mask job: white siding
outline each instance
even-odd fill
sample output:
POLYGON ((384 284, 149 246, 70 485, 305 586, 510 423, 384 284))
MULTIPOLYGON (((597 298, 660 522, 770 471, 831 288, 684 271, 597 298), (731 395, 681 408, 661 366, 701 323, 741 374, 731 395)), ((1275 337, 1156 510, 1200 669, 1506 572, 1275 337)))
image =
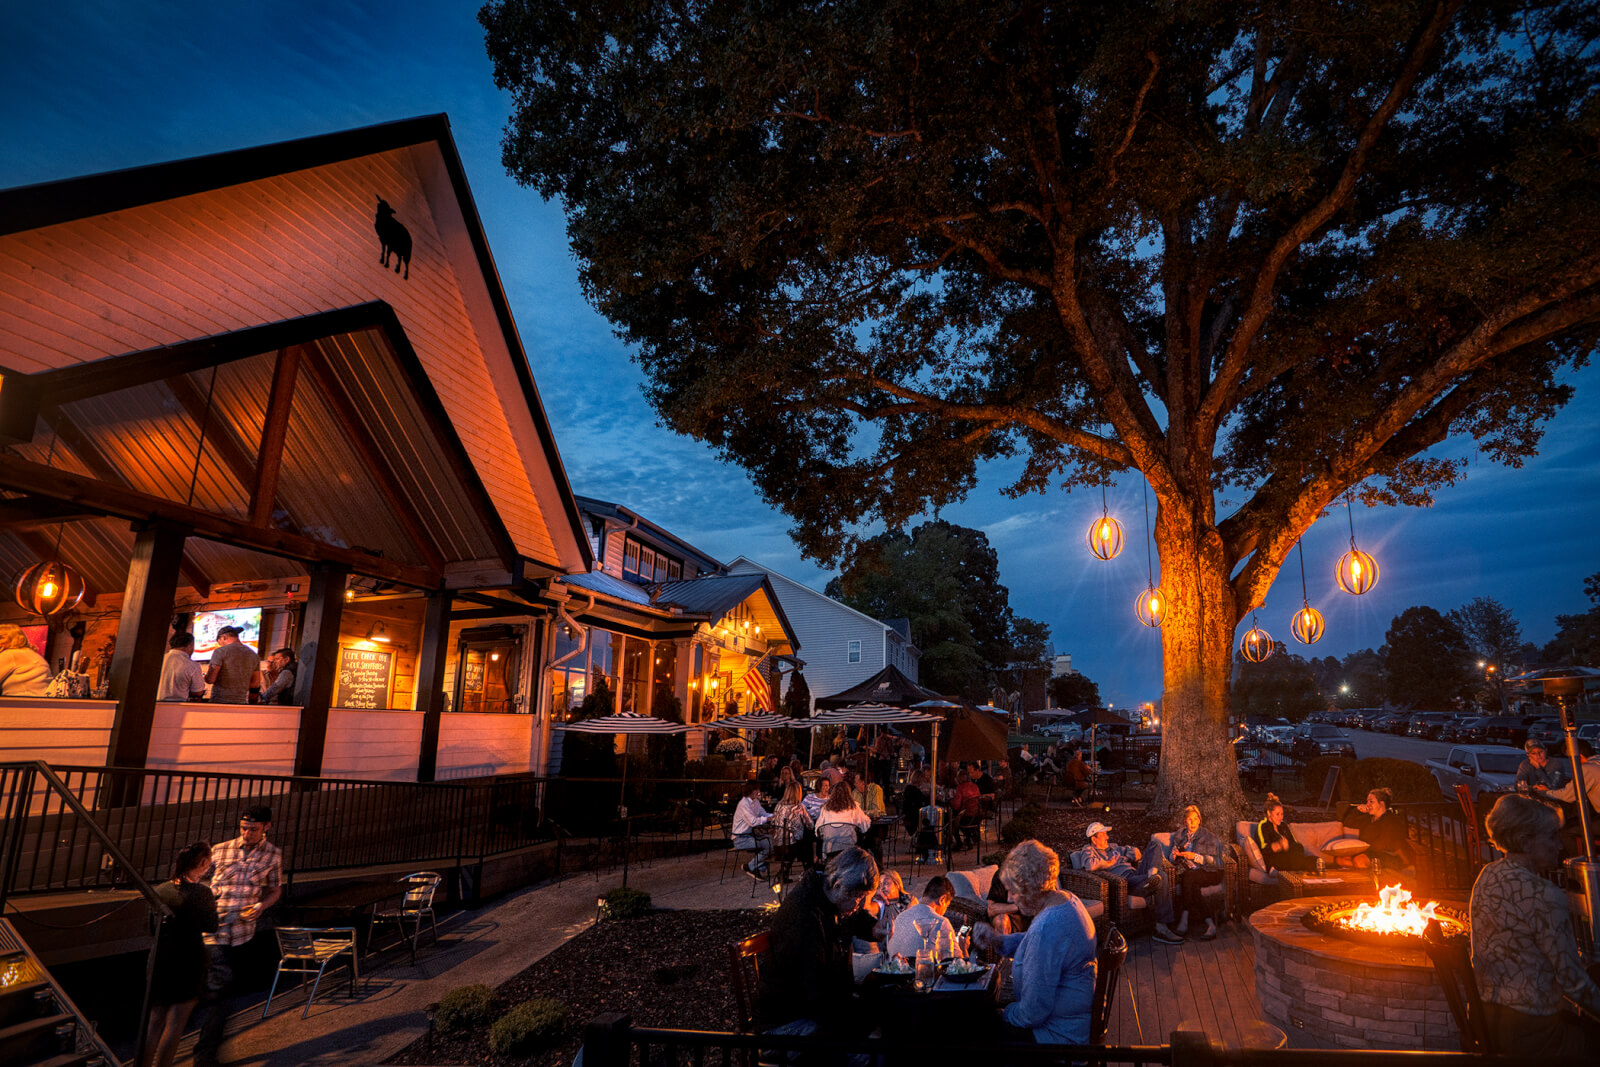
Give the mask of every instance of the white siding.
POLYGON ((153 769, 282 775, 292 775, 301 708, 266 705, 228 705, 181 703, 157 703, 146 766, 153 769))
POLYGON ((441 717, 436 776, 438 780, 527 772, 531 770, 534 744, 534 717, 530 715, 504 714, 451 713, 441 717))
POLYGON ((109 739, 117 704, 113 701, 67 700, 50 698, 0 698, 0 762, 42 760, 55 765, 103 766, 106 761, 109 739))
MULTIPOLYGON (((731 574, 763 573, 767 575, 800 646, 800 656, 805 662, 804 676, 813 698, 826 697, 860 683, 885 667, 885 647, 899 642, 887 626, 797 582, 761 568, 747 560, 739 560, 730 565, 731 574), (848 663, 848 645, 853 639, 861 642, 861 662, 848 663)), ((915 671, 897 663, 898 667, 915 681, 915 671)))
POLYGON ((331 709, 325 742, 322 777, 369 779, 397 781, 415 781, 417 760, 420 749, 423 714, 415 711, 373 710, 368 711, 331 709))

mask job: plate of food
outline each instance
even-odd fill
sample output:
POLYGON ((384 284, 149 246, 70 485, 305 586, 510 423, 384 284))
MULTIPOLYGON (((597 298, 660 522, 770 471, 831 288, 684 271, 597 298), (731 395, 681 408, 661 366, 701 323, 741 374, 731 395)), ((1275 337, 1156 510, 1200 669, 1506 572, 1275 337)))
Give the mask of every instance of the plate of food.
POLYGON ((968 983, 977 981, 989 971, 989 965, 965 959, 953 959, 945 966, 943 974, 947 980, 957 983, 968 983))
POLYGON ((885 956, 883 960, 874 968, 871 973, 890 979, 909 979, 914 975, 915 971, 914 965, 902 957, 890 956, 885 956))

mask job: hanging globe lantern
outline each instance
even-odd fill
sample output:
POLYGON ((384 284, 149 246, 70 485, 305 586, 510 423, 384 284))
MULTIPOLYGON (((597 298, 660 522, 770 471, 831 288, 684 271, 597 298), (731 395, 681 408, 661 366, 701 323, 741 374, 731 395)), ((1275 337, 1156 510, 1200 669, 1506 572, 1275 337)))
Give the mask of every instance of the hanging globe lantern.
POLYGON ((1094 522, 1088 532, 1087 540, 1091 552, 1099 559, 1108 561, 1117 557, 1123 549, 1124 545, 1123 531, 1120 522, 1104 513, 1102 518, 1094 522))
POLYGON ((18 578, 15 589, 15 602, 25 610, 43 616, 57 615, 73 608, 82 600, 86 588, 83 578, 72 568, 57 560, 48 560, 25 570, 18 578))
POLYGON ((1352 545, 1351 550, 1341 557, 1336 572, 1337 581, 1341 589, 1352 595, 1360 595, 1366 593, 1376 584, 1379 574, 1378 564, 1372 556, 1356 548, 1352 545))
POLYGON ((1325 626, 1324 619, 1321 613, 1306 602, 1301 610, 1295 613, 1291 628, 1293 636, 1300 642, 1307 645, 1314 644, 1323 635, 1325 626))
POLYGON ((1160 588, 1150 584, 1136 599, 1136 613, 1141 624, 1148 627, 1159 627, 1163 620, 1167 604, 1160 588))
POLYGON ((1240 647, 1241 654, 1249 661, 1259 663, 1269 659, 1275 649, 1274 642, 1269 633, 1253 623, 1252 628, 1244 634, 1240 647))

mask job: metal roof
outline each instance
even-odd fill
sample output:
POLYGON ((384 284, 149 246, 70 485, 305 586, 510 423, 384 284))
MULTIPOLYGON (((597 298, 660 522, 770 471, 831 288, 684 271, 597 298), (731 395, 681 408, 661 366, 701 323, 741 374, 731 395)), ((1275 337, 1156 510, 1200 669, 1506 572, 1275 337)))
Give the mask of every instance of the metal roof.
POLYGON ((595 571, 586 573, 560 576, 558 580, 565 584, 582 588, 642 606, 650 606, 652 602, 648 591, 643 587, 623 581, 601 571, 595 571))

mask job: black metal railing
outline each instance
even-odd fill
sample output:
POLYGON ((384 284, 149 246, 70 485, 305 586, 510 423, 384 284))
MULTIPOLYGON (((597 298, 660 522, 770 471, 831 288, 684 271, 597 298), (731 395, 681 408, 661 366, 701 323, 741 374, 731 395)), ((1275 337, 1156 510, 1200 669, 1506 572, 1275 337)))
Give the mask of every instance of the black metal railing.
MULTIPOLYGON (((870 1064, 964 1062, 1023 1067, 1065 1067, 1069 1064, 1124 1065, 1135 1067, 1436 1067, 1488 1067, 1506 1064, 1506 1059, 1465 1053, 1405 1051, 1285 1049, 1230 1049, 1214 1043, 1203 1032, 1175 1031, 1165 1046, 1082 1046, 1010 1044, 957 1033, 929 1035, 926 1043, 867 1038, 848 1040, 803 1036, 633 1027, 625 1014, 613 1013, 596 1017, 584 1028, 583 1067, 648 1067, 687 1064, 697 1067, 756 1067, 757 1063, 870 1064)), ((1579 1060, 1542 1061, 1548 1067, 1586 1062, 1579 1060)))
POLYGON ((1407 825, 1408 838, 1416 852, 1416 863, 1419 876, 1430 889, 1469 891, 1484 861, 1483 855, 1474 855, 1473 842, 1481 839, 1472 827, 1466 825, 1460 803, 1441 801, 1437 802, 1408 802, 1395 808, 1407 825))
POLYGON ((283 849, 286 880, 308 873, 397 865, 464 866, 527 847, 554 842, 559 850, 557 863, 598 864, 615 860, 620 839, 700 843, 721 840, 736 784, 725 779, 553 778, 521 774, 432 784, 171 770, 67 766, 53 768, 60 790, 42 785, 42 763, 0 763, 0 810, 6 818, 5 852, 0 853, 0 905, 10 894, 127 887, 131 877, 154 881, 164 874, 177 851, 196 840, 215 842, 235 837, 238 817, 247 806, 266 805, 274 810, 272 838, 283 849))

